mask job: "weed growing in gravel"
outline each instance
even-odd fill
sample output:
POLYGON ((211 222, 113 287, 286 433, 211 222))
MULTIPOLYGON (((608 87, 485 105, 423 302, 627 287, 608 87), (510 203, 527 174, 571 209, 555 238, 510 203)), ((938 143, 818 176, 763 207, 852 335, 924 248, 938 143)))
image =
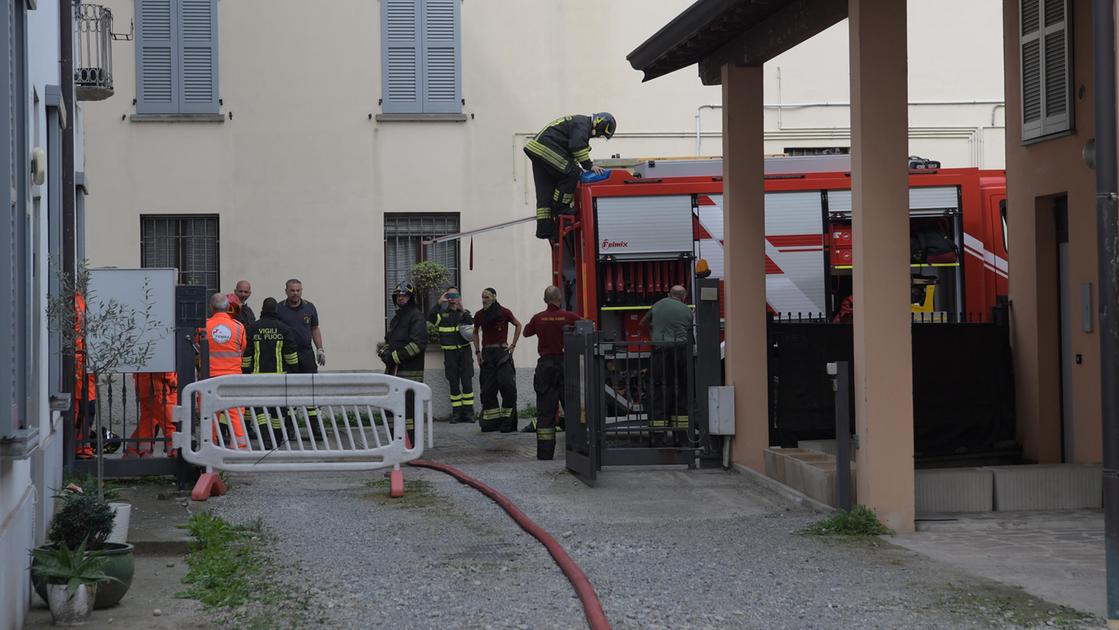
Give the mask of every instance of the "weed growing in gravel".
POLYGON ((191 586, 185 591, 177 593, 177 597, 199 600, 205 607, 225 609, 221 616, 234 627, 254 629, 301 628, 311 623, 307 594, 296 596, 292 588, 275 581, 270 577, 290 572, 275 565, 266 553, 270 540, 264 530, 264 523, 260 518, 242 525, 235 525, 209 513, 199 513, 192 516, 185 527, 193 538, 187 560, 189 571, 182 581, 191 586))
POLYGON ((536 417, 537 413, 537 407, 530 405, 519 410, 518 417, 522 419, 532 419, 536 417))
POLYGON ((242 605, 252 596, 254 579, 260 572, 264 561, 259 552, 259 543, 253 540, 260 532, 260 523, 254 526, 237 526, 209 513, 199 513, 192 516, 185 527, 193 538, 186 561, 190 569, 183 582, 192 586, 177 596, 198 600, 208 607, 228 607, 242 605))
POLYGON ((865 536, 894 535, 894 531, 884 526, 877 518, 873 511, 862 505, 856 505, 852 510, 848 511, 840 509, 830 516, 809 525, 800 532, 807 535, 826 536, 865 536))

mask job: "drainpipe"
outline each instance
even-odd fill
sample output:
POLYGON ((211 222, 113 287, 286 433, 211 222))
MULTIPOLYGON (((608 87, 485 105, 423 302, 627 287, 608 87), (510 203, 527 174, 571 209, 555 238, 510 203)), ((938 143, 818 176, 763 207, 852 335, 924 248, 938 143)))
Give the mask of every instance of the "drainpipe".
POLYGON ((702 105, 697 108, 695 114, 695 155, 699 157, 701 148, 701 111, 704 109, 722 109, 721 105, 706 104, 708 105, 702 105))
MULTIPOLYGON (((71 276, 76 270, 76 241, 74 152, 75 132, 78 116, 75 97, 73 61, 74 35, 72 0, 62 0, 59 5, 60 75, 59 79, 61 99, 68 113, 68 123, 62 132, 61 143, 61 218, 62 226, 60 271, 71 276)), ((72 354, 66 353, 62 358, 62 377, 61 391, 73 394, 75 366, 72 354)), ((72 465, 74 454, 72 435, 74 422, 63 423, 67 428, 64 432, 64 460, 68 468, 72 465)), ((80 409, 79 401, 71 400, 71 414, 80 409)), ((57 272, 53 268, 50 273, 57 272)))
POLYGON ((1111 628, 1119 628, 1119 389, 1114 385, 1119 377, 1119 239, 1117 204, 1116 121, 1116 84, 1114 0, 1093 0, 1093 54, 1094 78, 1096 200, 1097 206, 1099 306, 1101 399, 1103 446, 1103 495, 1105 515, 1105 546, 1108 623, 1111 628))

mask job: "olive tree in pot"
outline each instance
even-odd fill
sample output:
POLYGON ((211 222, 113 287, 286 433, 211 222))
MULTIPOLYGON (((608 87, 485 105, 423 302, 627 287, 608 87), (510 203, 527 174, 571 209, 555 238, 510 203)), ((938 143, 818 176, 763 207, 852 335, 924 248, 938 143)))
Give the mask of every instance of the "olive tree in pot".
MULTIPOLYGON (((447 267, 439 263, 431 261, 422 261, 412 266, 409 272, 409 276, 414 288, 414 299, 425 316, 435 305, 439 295, 446 289, 450 281, 450 272, 447 267)), ((438 333, 434 324, 427 322, 427 328, 430 343, 437 344, 439 339, 438 333)))
MULTIPOLYGON (((62 505, 51 521, 48 536, 49 543, 34 550, 50 553, 63 548, 73 550, 81 547, 84 553, 104 560, 103 571, 113 579, 100 585, 96 593, 93 607, 100 609, 114 605, 121 600, 130 587, 135 568, 132 544, 107 542, 113 527, 114 511, 106 501, 95 496, 77 492, 65 492, 56 496, 62 505)), ((46 581, 33 577, 33 584, 38 595, 49 602, 49 598, 46 581)), ((32 566, 34 576, 37 563, 36 559, 32 566)))
POLYGON ((32 571, 34 577, 42 582, 54 624, 63 626, 82 625, 92 615, 99 584, 110 584, 118 579, 104 572, 108 558, 88 552, 84 542, 72 550, 65 545, 41 547, 32 551, 33 558, 32 571))
MULTIPOLYGON (((95 383, 100 383, 100 378, 146 364, 154 353, 157 343, 170 332, 154 314, 153 290, 146 280, 143 287, 143 296, 136 308, 113 299, 101 299, 90 284, 91 274, 87 263, 80 261, 73 275, 55 268, 60 288, 59 294, 48 298, 47 315, 51 329, 61 337, 61 352, 74 356, 86 373, 92 375, 95 383)), ((104 461, 106 432, 102 430, 101 396, 94 403, 98 407, 94 413, 96 445, 97 497, 104 499, 104 461)), ((111 537, 113 542, 126 543, 131 504, 117 501, 111 504, 118 525, 111 537)), ((77 402, 80 413, 85 413, 84 402, 77 402)))

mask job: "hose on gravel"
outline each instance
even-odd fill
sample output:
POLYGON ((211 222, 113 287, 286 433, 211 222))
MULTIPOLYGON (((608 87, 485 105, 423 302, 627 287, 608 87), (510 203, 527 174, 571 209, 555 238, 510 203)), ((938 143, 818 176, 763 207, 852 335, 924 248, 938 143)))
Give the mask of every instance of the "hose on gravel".
POLYGON ((415 467, 433 469, 450 475, 462 483, 472 487, 484 494, 500 506, 523 529, 543 544, 572 585, 583 606, 587 622, 592 630, 610 630, 610 626, 597 595, 587 576, 562 547, 548 532, 530 519, 509 499, 491 487, 451 466, 436 462, 424 460, 414 460, 408 464, 415 467))

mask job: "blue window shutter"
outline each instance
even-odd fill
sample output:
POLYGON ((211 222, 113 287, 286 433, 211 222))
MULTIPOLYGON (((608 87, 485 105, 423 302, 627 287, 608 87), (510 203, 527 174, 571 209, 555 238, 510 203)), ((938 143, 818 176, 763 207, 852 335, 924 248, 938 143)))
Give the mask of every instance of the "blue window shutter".
POLYGON ((218 59, 217 0, 177 0, 178 10, 178 60, 180 92, 179 109, 181 113, 218 113, 218 59))
POLYGON ((423 0, 423 113, 461 113, 460 60, 460 0, 423 0))
POLYGON ((136 75, 137 113, 177 113, 179 104, 179 90, 176 72, 178 53, 175 43, 176 17, 174 0, 136 0, 136 75))
POLYGON ((382 30, 381 35, 382 71, 382 112, 387 113, 422 113, 420 26, 420 0, 382 0, 382 30))

